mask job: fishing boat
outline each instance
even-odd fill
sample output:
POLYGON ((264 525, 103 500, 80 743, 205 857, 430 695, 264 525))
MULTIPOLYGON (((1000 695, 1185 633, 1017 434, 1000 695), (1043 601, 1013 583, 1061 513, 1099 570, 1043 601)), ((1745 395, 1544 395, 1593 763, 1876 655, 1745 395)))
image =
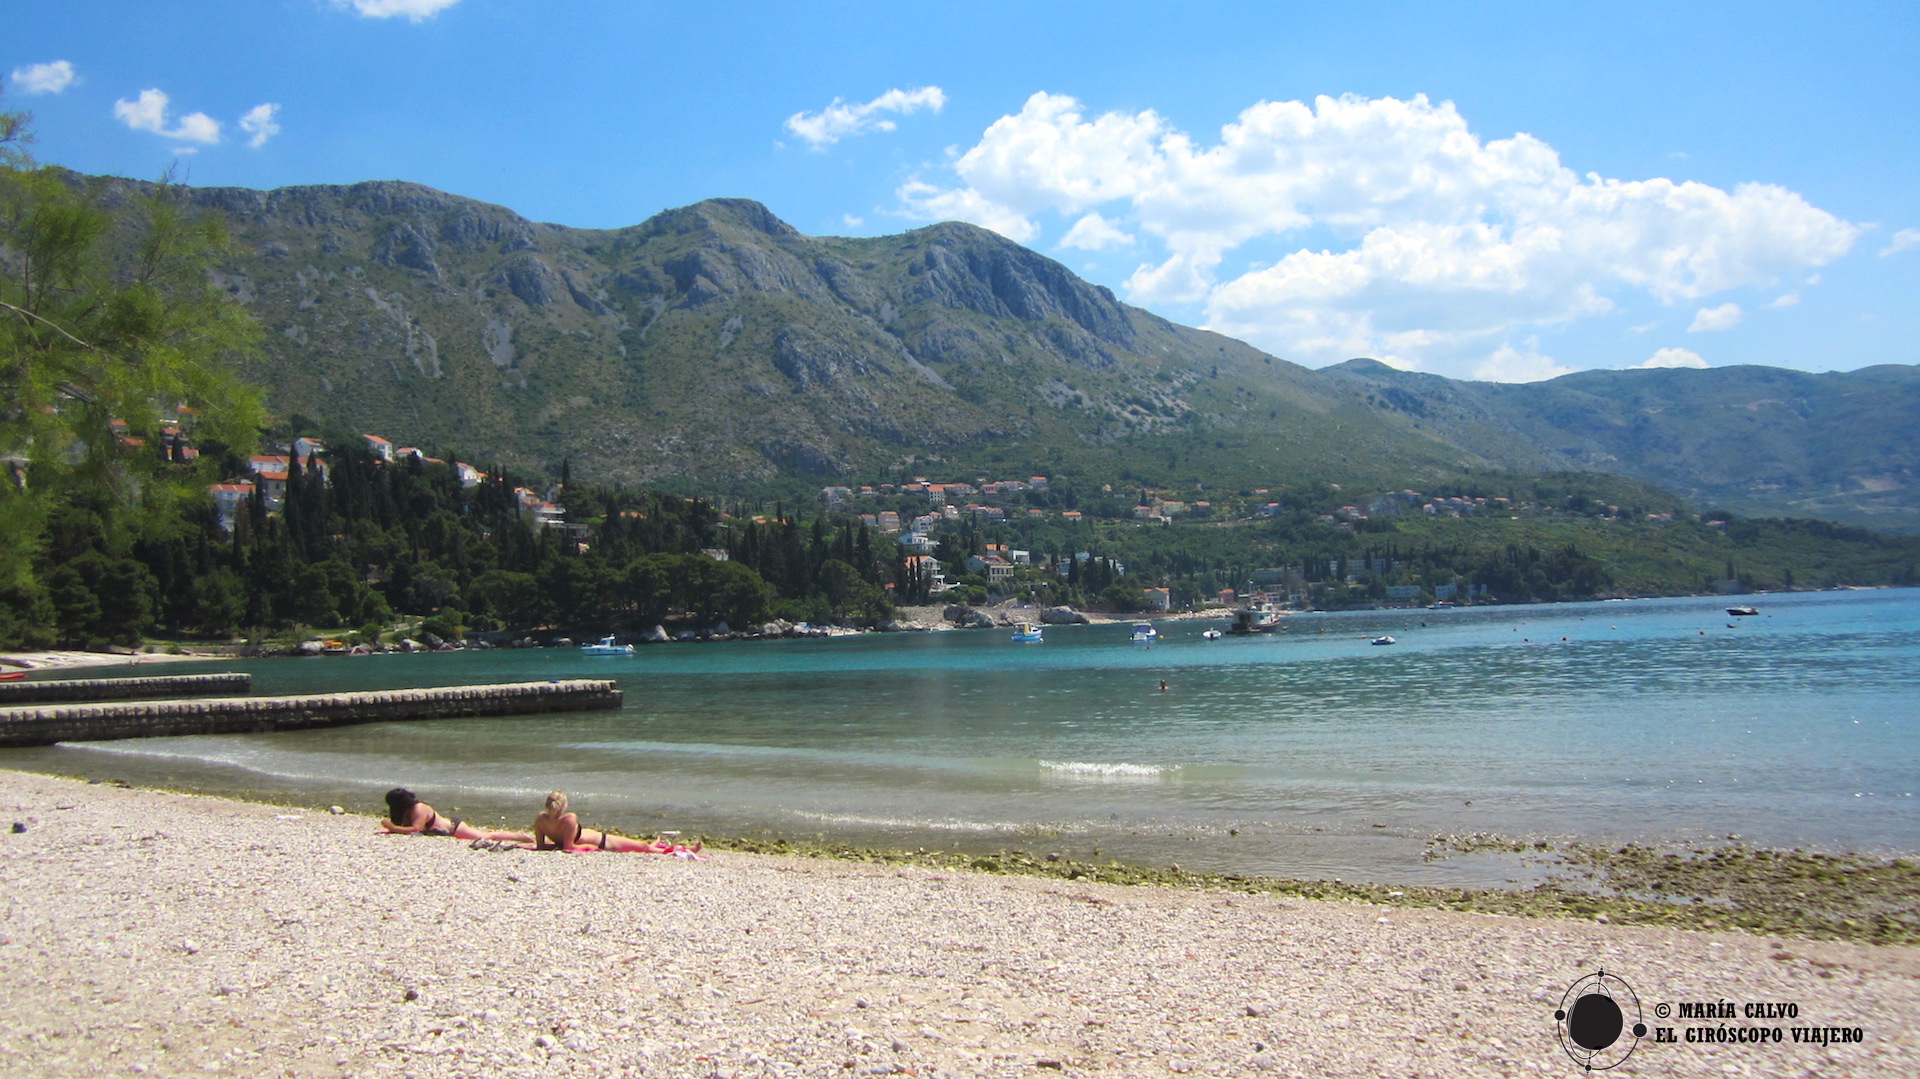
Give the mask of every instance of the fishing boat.
POLYGON ((633 644, 616 644, 614 635, 608 635, 596 643, 582 646, 581 650, 585 656, 604 656, 633 655, 635 651, 633 644))
POLYGON ((1151 623, 1141 622, 1133 624, 1130 635, 1130 640, 1134 643, 1152 643, 1158 636, 1157 632, 1151 623))
POLYGON ((1282 617, 1279 611, 1266 601, 1256 600, 1234 612, 1234 621, 1227 631, 1236 635, 1270 632, 1278 628, 1282 617))
POLYGON ((1012 642, 1025 643, 1039 643, 1043 641, 1043 632, 1041 627, 1032 623, 1023 623, 1015 624, 1011 638, 1012 642))
POLYGON ((1731 616, 1755 616, 1759 614, 1757 608, 1750 606, 1736 606, 1726 608, 1727 614, 1731 616))
POLYGON ((1386 635, 1372 639, 1370 643, 1377 646, 1392 645, 1397 643, 1394 637, 1386 635))

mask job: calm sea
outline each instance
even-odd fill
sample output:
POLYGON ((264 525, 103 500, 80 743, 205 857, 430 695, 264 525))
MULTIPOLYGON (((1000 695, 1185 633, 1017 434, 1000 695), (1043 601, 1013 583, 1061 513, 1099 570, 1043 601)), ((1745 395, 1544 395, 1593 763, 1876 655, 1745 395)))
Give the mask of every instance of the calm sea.
POLYGON ((818 837, 899 848, 1016 849, 1217 871, 1406 883, 1500 884, 1512 868, 1476 858, 1422 861, 1429 836, 1471 832, 1613 841, 1725 840, 1882 853, 1920 852, 1920 590, 1899 590, 1291 616, 1274 635, 1204 641, 1212 622, 1162 622, 1157 644, 1129 644, 1127 626, 1048 628, 1044 644, 1015 644, 1003 630, 641 648, 635 657, 587 658, 569 649, 179 665, 167 671, 249 670, 264 695, 593 676, 618 678, 627 698, 621 712, 390 724, 260 736, 161 738, 0 752, 0 765, 222 793, 285 794, 374 812, 388 786, 407 785, 444 810, 525 824, 550 788, 565 789, 588 822, 624 830, 818 837), (1758 617, 1729 618, 1728 602, 1755 602, 1758 617))

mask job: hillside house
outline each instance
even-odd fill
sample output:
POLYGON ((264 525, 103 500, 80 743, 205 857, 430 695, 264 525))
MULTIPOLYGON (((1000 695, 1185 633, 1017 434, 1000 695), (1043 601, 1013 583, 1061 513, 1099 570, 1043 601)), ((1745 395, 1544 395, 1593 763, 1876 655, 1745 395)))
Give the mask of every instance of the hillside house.
POLYGON ((938 595, 947 591, 952 587, 945 579, 942 563, 930 555, 915 555, 905 558, 905 567, 908 573, 923 577, 928 582, 928 595, 938 595))
POLYGON ((219 526, 225 532, 232 533, 239 509, 253 497, 257 486, 252 483, 217 483, 209 486, 208 490, 214 502, 219 526))
POLYGON ((1011 581, 1016 568, 1011 562, 997 554, 969 556, 966 565, 969 572, 984 575, 988 580, 990 585, 1011 581))

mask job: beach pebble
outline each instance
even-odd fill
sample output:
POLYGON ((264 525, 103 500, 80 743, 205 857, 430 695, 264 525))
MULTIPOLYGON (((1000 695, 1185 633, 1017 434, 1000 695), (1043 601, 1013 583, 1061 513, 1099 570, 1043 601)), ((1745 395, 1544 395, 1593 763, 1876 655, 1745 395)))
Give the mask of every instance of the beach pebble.
POLYGON ((28 824, 23 821, 16 821, 12 823, 11 831, 16 834, 28 832, 28 824))
POLYGON ((330 815, 344 815, 346 811, 341 805, 331 805, 327 808, 330 815))
MULTIPOLYGON (((1546 1075, 1566 1070, 1547 1018, 1570 982, 1591 965, 1619 967, 1640 994, 1715 990, 1725 983, 1776 986, 1803 1011, 1865 1028, 1872 1040, 1789 1061, 1808 1075, 1920 1075, 1920 959, 1907 949, 1604 925, 1592 919, 1498 918, 1439 909, 1395 910, 1393 933, 1381 933, 1379 906, 1160 887, 1124 887, 918 868, 726 853, 705 864, 639 856, 526 856, 522 889, 459 843, 377 840, 362 817, 315 814, 299 829, 270 828, 231 843, 235 813, 271 822, 273 808, 92 787, 69 826, 101 841, 72 858, 18 844, 0 849, 0 879, 14 903, 8 926, 34 953, 10 946, 0 972, 12 1043, 51 1075, 134 1075, 133 1060, 165 1075, 339 1075, 464 1079, 477 1075, 760 1077, 826 1075, 1374 1076, 1439 1072, 1439 1060, 1466 1074, 1546 1075), (82 992, 94 1037, 65 1038, 82 992), (391 1007, 412 986, 416 1007, 391 1007), (216 985, 239 998, 199 998, 216 985), (148 842, 157 825, 175 842, 148 842)), ((79 788, 69 782, 0 771, 0 804, 40 806, 79 788)), ((1662 1057, 1666 1079, 1722 1079, 1725 1053, 1662 1057)), ((1753 1058, 1756 1076, 1787 1058, 1753 1058)))

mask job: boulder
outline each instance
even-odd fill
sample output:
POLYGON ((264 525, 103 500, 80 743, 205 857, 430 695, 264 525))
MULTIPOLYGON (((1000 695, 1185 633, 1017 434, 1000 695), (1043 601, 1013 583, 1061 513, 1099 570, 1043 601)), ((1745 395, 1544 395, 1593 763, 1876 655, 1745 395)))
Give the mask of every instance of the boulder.
POLYGON ((294 655, 305 657, 322 655, 324 644, 318 640, 307 640, 299 643, 294 649, 294 655))
POLYGON ((642 634, 639 639, 641 643, 653 644, 670 642, 672 638, 662 626, 656 625, 650 630, 642 634))
POLYGON ((1079 625, 1090 624, 1090 619, 1085 615, 1076 611, 1069 606, 1048 607, 1041 615, 1041 623, 1049 625, 1079 625))

